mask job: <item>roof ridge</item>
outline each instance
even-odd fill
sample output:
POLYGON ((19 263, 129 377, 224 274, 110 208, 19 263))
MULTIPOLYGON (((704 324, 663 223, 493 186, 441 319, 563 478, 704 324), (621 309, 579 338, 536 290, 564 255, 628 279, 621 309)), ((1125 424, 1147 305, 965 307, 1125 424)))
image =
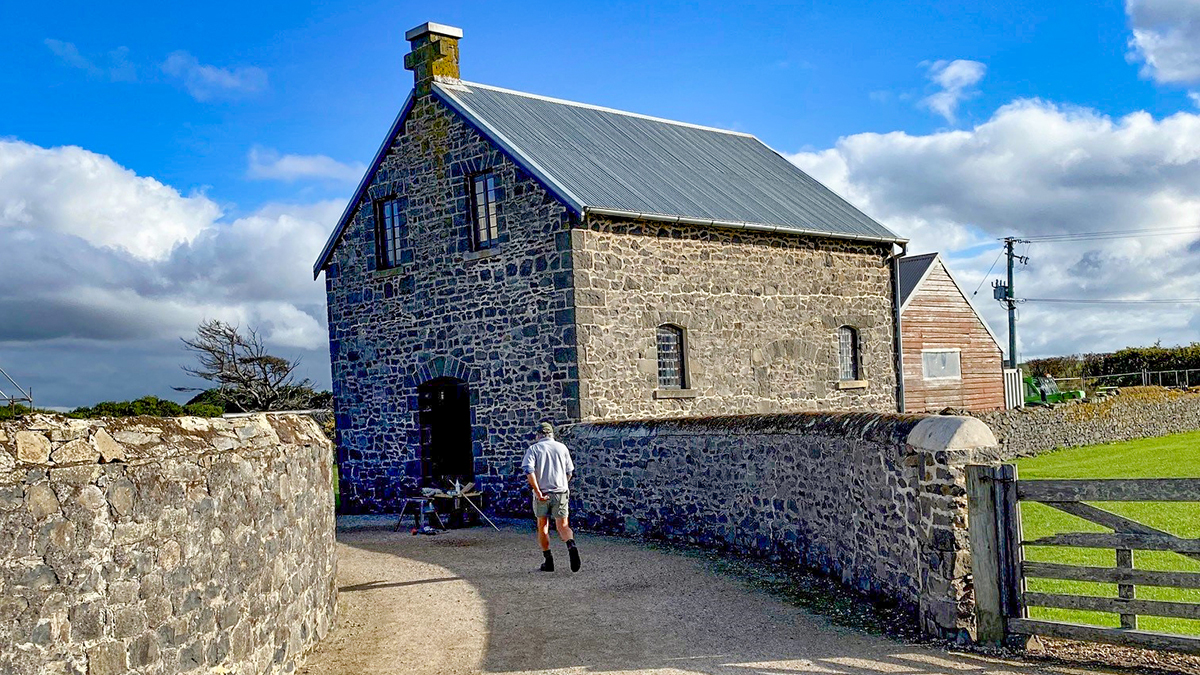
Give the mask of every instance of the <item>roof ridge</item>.
POLYGON ((700 130, 737 136, 753 139, 762 142, 753 134, 691 123, 621 110, 613 108, 530 93, 501 87, 463 80, 452 81, 445 79, 438 79, 435 84, 452 90, 456 87, 475 87, 548 102, 604 112, 700 130))

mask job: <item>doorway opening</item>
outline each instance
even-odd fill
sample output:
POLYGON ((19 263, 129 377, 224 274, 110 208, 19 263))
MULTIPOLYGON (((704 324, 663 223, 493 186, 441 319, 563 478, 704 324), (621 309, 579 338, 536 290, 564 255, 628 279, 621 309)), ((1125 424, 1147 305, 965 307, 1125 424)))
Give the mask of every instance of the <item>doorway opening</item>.
POLYGON ((472 436, 469 385, 464 381, 449 377, 439 377, 418 386, 419 418, 421 442, 421 486, 427 487, 445 488, 447 484, 455 480, 466 483, 474 480, 474 460, 472 448, 472 436))

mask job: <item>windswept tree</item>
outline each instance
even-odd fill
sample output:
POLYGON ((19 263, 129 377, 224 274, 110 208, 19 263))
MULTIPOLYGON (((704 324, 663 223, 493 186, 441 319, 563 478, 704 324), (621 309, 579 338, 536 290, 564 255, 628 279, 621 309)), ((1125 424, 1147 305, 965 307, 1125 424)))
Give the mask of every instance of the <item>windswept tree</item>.
MULTIPOLYGON (((194 338, 180 338, 188 350, 195 355, 199 365, 182 367, 186 373, 214 384, 228 408, 249 412, 296 409, 308 407, 314 395, 311 381, 307 379, 297 380, 294 373, 301 361, 287 359, 269 354, 259 333, 251 328, 244 329, 213 319, 200 323, 194 338)), ((203 391, 199 388, 176 388, 180 391, 203 391)))

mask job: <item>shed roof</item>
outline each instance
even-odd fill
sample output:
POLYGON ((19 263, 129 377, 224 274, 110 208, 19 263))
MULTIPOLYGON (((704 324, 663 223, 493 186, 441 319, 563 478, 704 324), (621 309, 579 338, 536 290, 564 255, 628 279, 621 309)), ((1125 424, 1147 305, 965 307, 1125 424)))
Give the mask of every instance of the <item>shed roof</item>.
POLYGON ((899 291, 901 305, 907 304, 909 297, 926 275, 933 263, 938 257, 938 252, 913 256, 905 256, 899 260, 899 291))
MULTIPOLYGON (((432 94, 464 117, 579 215, 590 213, 881 242, 904 241, 753 136, 456 80, 436 80, 432 94)), ((411 102, 397 120, 313 269, 319 275, 396 134, 411 102)))

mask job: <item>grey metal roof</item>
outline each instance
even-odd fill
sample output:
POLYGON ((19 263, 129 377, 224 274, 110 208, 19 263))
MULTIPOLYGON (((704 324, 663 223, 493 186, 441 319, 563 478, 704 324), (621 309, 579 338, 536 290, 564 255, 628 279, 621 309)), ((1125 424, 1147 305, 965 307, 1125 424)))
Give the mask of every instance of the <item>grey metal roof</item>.
POLYGON ((683 219, 852 238, 897 242, 902 239, 845 201, 751 135, 709 128, 476 84, 435 82, 435 92, 528 167, 579 212, 590 210, 677 217, 683 219))
POLYGON ((899 262, 899 289, 900 301, 902 305, 906 304, 911 294, 925 277, 929 269, 937 258, 937 252, 919 255, 902 257, 899 262))
MULTIPOLYGON (((456 80, 439 80, 432 85, 435 95, 466 118, 576 212, 647 218, 698 224, 886 242, 906 241, 847 202, 751 135, 678 122, 456 80)), ((411 107, 411 94, 313 267, 314 277, 323 269, 411 107)))

